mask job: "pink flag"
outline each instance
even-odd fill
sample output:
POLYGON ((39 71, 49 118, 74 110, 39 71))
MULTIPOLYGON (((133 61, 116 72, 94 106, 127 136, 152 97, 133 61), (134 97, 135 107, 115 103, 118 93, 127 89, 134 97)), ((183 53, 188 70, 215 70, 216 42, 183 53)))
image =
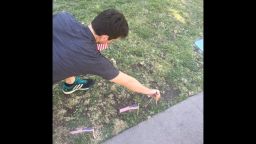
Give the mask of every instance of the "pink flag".
POLYGON ((126 111, 139 109, 139 105, 137 104, 133 104, 133 105, 122 108, 121 108, 119 112, 121 113, 126 111))
POLYGON ((81 128, 74 131, 69 132, 72 134, 74 134, 86 132, 94 132, 94 129, 92 128, 81 128))

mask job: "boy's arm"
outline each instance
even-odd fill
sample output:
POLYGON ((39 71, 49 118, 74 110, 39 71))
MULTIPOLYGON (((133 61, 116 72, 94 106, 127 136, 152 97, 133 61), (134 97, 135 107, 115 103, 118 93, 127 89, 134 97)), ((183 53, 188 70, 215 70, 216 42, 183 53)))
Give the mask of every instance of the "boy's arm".
POLYGON ((132 91, 144 94, 154 97, 157 101, 159 100, 161 96, 160 95, 160 91, 156 89, 150 89, 142 85, 139 81, 132 77, 120 71, 119 70, 119 74, 116 77, 111 80, 110 81, 121 85, 127 88, 132 91))

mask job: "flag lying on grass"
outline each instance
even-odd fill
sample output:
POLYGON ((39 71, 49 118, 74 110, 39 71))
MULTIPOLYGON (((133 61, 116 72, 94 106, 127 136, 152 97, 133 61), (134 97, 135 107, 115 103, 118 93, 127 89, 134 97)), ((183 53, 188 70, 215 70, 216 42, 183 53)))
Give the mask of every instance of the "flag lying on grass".
POLYGON ((133 105, 125 107, 120 109, 119 112, 121 113, 126 111, 139 109, 139 104, 133 104, 133 105))
POLYGON ((85 132, 94 132, 94 129, 92 128, 78 128, 77 130, 69 132, 72 134, 75 134, 85 132))

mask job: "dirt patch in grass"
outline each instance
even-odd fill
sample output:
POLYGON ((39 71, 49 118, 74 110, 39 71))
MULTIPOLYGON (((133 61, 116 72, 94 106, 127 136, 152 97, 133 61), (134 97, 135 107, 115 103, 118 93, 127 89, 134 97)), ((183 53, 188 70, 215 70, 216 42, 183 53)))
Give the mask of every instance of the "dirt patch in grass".
POLYGON ((114 124, 114 128, 112 132, 112 135, 115 135, 122 131, 128 127, 127 123, 122 120, 118 119, 114 119, 113 124, 114 124))

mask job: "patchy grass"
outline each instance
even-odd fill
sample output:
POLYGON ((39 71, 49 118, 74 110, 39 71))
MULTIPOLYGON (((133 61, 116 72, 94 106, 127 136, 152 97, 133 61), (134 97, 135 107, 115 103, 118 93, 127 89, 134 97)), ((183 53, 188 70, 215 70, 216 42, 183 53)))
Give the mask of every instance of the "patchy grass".
POLYGON ((127 19, 130 29, 129 35, 126 39, 117 41, 112 44, 108 50, 103 51, 103 54, 111 60, 121 70, 137 79, 146 86, 159 89, 162 95, 161 101, 157 105, 154 103, 149 104, 147 108, 143 107, 149 100, 146 96, 132 92, 118 85, 105 80, 97 76, 90 75, 82 76, 92 78, 96 80, 94 87, 87 92, 79 91, 69 95, 63 94, 61 90, 61 83, 53 84, 53 140, 54 144, 93 144, 100 143, 114 136, 126 129, 136 125, 141 122, 196 93, 202 91, 203 87, 203 72, 202 57, 193 50, 193 43, 195 39, 203 36, 203 0, 137 0, 139 1, 125 0, 120 1, 114 0, 95 0, 91 1, 73 0, 53 0, 53 13, 60 11, 70 11, 78 20, 87 24, 101 11, 108 8, 115 8, 123 12, 127 19), (94 127, 96 138, 94 139, 91 134, 84 133, 76 135, 70 135, 69 132, 79 127, 94 127), (140 103, 139 115, 134 112, 119 114, 118 109, 134 103, 140 103))

